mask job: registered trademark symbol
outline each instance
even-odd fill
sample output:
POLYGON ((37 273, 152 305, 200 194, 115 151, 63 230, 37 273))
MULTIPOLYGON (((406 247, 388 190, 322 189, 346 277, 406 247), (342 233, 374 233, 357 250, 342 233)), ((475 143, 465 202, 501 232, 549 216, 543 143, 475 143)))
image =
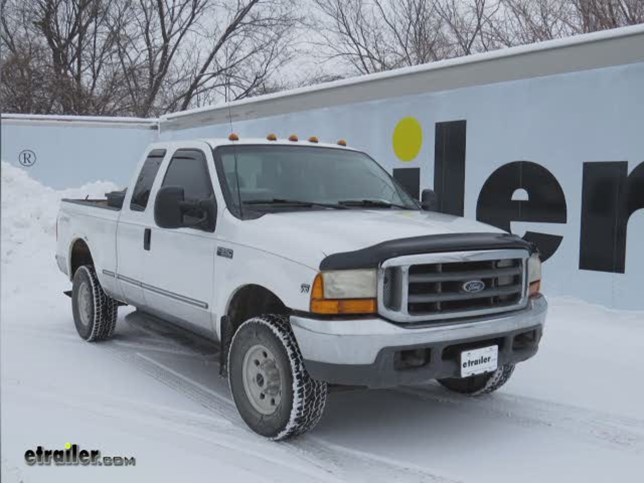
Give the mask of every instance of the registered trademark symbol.
POLYGON ((30 150, 24 150, 19 153, 18 159, 21 165, 26 167, 30 167, 34 165, 36 161, 36 155, 34 151, 30 150))

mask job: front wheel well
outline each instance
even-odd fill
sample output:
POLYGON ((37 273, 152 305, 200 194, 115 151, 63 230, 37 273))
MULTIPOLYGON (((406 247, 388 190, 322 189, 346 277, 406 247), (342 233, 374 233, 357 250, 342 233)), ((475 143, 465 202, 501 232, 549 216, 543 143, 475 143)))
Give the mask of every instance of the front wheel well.
POLYGON ((228 354, 232 337, 240 326, 249 319, 265 314, 277 314, 286 316, 291 312, 277 295, 262 286, 253 284, 249 284, 239 289, 233 296, 228 307, 226 314, 221 320, 220 333, 221 348, 220 353, 220 373, 223 377, 227 375, 228 354))
POLYGON ((94 266, 93 259, 89 247, 85 241, 81 239, 77 239, 72 246, 70 257, 70 277, 72 279, 77 269, 83 265, 94 266))
POLYGON ((229 329, 233 334, 243 322, 253 317, 259 316, 263 314, 278 314, 287 315, 290 311, 284 304, 279 297, 269 290, 262 286, 253 284, 249 284, 237 290, 230 303, 226 314, 230 326, 229 329))

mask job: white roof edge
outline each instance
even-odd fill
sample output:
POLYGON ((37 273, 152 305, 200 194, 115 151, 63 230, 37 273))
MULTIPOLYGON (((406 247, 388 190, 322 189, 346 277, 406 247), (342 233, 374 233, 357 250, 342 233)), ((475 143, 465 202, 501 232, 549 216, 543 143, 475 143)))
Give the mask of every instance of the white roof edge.
POLYGON ((158 124, 158 118, 111 117, 109 116, 89 116, 67 115, 48 115, 30 114, 2 113, 0 116, 2 123, 6 122, 31 123, 45 123, 49 124, 68 123, 73 123, 76 125, 115 125, 122 126, 124 125, 133 126, 137 125, 146 128, 156 128, 158 124))
MULTIPOLYGON (((211 111, 226 110, 260 102, 266 102, 314 92, 318 92, 405 76, 411 74, 416 74, 441 70, 450 67, 479 63, 499 59, 521 56, 527 54, 554 50, 574 46, 594 43, 609 40, 644 35, 644 24, 630 26, 578 35, 536 43, 500 49, 482 53, 437 61, 425 64, 395 69, 388 71, 354 77, 311 86, 302 87, 215 105, 207 106, 164 115, 159 118, 160 123, 211 111)), ((644 48, 642 56, 644 61, 644 48)))

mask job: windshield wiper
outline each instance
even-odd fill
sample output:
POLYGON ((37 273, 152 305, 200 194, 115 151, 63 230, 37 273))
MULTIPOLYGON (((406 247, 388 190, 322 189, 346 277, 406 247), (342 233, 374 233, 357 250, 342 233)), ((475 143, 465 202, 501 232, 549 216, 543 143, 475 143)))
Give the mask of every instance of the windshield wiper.
POLYGON ((365 207, 392 208, 392 207, 412 210, 413 208, 408 206, 387 201, 383 200, 373 199, 359 199, 355 200, 345 200, 337 202, 341 205, 348 207, 352 206, 357 207, 365 207))
POLYGON ((349 208, 340 204, 327 203, 310 201, 306 201, 286 199, 272 198, 274 199, 259 199, 243 201, 243 204, 254 205, 290 205, 304 207, 321 207, 337 209, 344 209, 349 208))

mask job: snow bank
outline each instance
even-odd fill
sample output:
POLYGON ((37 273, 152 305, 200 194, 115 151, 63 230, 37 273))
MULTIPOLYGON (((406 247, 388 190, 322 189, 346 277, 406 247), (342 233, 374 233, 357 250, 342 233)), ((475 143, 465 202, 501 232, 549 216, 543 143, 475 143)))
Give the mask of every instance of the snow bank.
POLYGON ((8 263, 11 257, 17 249, 31 242, 43 243, 47 246, 55 237, 55 225, 60 199, 65 198, 104 197, 104 193, 118 189, 112 182, 100 181, 84 185, 80 188, 56 191, 31 178, 25 170, 3 161, 1 165, 1 221, 2 227, 1 236, 2 264, 8 263))

